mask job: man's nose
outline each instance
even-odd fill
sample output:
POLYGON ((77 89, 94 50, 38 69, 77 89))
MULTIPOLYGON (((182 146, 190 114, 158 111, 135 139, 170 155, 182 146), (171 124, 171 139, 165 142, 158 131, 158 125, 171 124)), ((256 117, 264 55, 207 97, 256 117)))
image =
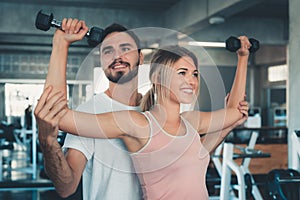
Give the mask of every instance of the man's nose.
POLYGON ((117 59, 122 57, 123 56, 123 52, 120 50, 116 50, 114 53, 114 59, 117 59))

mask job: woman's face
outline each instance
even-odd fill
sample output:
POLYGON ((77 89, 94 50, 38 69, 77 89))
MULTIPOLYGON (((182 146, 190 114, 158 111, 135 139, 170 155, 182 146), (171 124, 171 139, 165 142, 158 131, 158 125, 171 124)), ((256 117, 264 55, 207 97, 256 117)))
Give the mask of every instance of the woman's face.
POLYGON ((170 96, 171 100, 176 101, 179 103, 183 103, 188 104, 192 103, 198 95, 199 79, 200 74, 192 59, 193 58, 187 57, 189 56, 184 56, 174 63, 172 70, 170 84, 170 96))

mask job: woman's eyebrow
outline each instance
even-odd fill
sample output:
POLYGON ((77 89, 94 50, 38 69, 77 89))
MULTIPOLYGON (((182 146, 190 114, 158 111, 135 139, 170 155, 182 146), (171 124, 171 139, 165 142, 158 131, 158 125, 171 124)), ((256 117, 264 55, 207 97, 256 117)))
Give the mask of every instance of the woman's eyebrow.
POLYGON ((181 70, 187 71, 189 69, 182 67, 181 67, 177 69, 178 70, 176 71, 181 70))
MULTIPOLYGON (((177 69, 177 71, 180 70, 188 71, 188 69, 189 68, 181 67, 177 69)), ((200 72, 196 69, 192 72, 196 72, 198 73, 200 72)))

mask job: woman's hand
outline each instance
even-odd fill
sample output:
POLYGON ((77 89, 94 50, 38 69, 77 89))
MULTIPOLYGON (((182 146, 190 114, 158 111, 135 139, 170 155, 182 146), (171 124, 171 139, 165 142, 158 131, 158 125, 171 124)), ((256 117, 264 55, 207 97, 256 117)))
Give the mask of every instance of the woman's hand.
POLYGON ((233 127, 236 127, 244 123, 248 118, 249 105, 247 101, 241 101, 239 104, 238 110, 243 114, 243 117, 237 121, 233 124, 233 127))
POLYGON ((57 140, 58 132, 59 128, 58 125, 61 118, 67 113, 68 109, 67 105, 67 101, 64 97, 64 96, 62 92, 57 92, 53 94, 51 93, 52 89, 52 87, 47 87, 42 94, 34 111, 34 113, 37 123, 38 127, 38 131, 39 141, 44 144, 53 142, 53 140, 57 140))
POLYGON ((241 36, 239 37, 238 37, 240 41, 241 45, 241 46, 240 50, 239 48, 237 52, 238 56, 248 56, 250 54, 249 50, 251 46, 251 44, 246 36, 241 36))

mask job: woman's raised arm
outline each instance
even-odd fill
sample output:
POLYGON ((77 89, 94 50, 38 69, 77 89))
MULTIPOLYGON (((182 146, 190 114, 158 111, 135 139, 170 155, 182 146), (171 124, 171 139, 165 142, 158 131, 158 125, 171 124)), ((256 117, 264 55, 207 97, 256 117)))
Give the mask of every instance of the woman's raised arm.
POLYGON ((249 49, 251 45, 247 37, 244 36, 239 37, 241 44, 241 48, 237 52, 238 60, 236 72, 234 80, 226 106, 224 109, 219 110, 211 112, 202 112, 196 111, 188 112, 184 113, 185 116, 197 129, 200 135, 201 134, 219 131, 223 129, 227 128, 231 126, 239 120, 242 119, 243 115, 238 109, 239 103, 244 100, 246 84, 247 73, 247 69, 249 53, 249 49))

